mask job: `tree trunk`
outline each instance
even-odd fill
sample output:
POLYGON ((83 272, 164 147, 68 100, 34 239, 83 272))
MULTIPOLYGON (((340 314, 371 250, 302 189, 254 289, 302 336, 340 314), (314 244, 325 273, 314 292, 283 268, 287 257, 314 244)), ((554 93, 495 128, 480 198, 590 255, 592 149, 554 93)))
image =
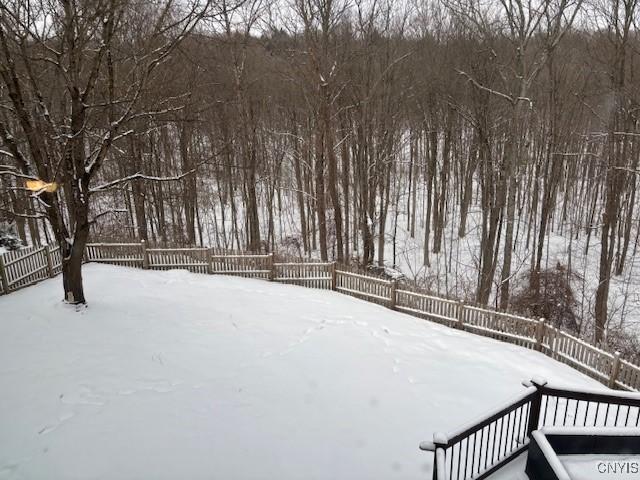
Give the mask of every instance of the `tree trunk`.
POLYGON ((316 209, 318 221, 319 242, 321 258, 323 262, 328 260, 327 241, 326 216, 325 194, 324 177, 324 155, 322 134, 319 131, 316 135, 315 175, 316 197, 316 209))

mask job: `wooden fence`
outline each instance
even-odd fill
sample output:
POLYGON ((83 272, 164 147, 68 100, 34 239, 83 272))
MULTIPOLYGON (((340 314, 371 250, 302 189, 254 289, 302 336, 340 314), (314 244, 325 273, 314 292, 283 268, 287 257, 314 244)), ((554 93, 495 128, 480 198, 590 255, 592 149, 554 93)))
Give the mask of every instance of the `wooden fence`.
POLYGON ((61 272, 61 262, 60 247, 55 247, 45 246, 43 247, 31 247, 9 252, 0 256, 0 294, 6 294, 25 287, 44 279, 52 277, 61 272))
MULTIPOLYGON (((465 304, 461 302, 434 296, 387 279, 335 263, 303 261, 299 259, 281 258, 272 254, 257 254, 242 252, 229 252, 206 248, 152 248, 143 243, 97 243, 86 245, 85 261, 156 270, 183 269, 202 274, 220 274, 263 279, 314 288, 333 290, 444 325, 539 351, 578 370, 612 388, 635 391, 640 391, 640 367, 613 354, 609 353, 546 323, 543 319, 537 320, 465 304)), ((47 247, 25 249, 0 255, 0 293, 5 294, 57 274, 61 271, 60 248, 47 247)))

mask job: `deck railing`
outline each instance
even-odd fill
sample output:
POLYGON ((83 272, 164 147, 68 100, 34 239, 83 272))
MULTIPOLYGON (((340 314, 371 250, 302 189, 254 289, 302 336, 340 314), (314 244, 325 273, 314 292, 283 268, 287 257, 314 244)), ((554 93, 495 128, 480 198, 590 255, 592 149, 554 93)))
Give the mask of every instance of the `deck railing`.
POLYGON ((528 448, 532 432, 546 427, 593 428, 626 429, 640 426, 640 394, 625 392, 606 393, 602 391, 566 389, 552 386, 543 380, 533 380, 527 383, 523 393, 505 404, 483 415, 478 419, 459 429, 447 434, 435 433, 432 441, 423 442, 420 446, 422 450, 434 452, 433 480, 482 480, 511 461, 528 448))
MULTIPOLYGON (((388 279, 347 266, 329 262, 306 261, 277 255, 227 251, 208 248, 153 248, 142 243, 95 243, 86 245, 85 261, 156 270, 185 269, 195 273, 230 275, 263 279, 315 288, 333 290, 451 327, 536 350, 573 367, 612 388, 634 391, 640 391, 640 367, 611 353, 605 351, 548 324, 543 319, 533 319, 497 311, 435 296, 388 279)), ((46 278, 53 277, 61 271, 60 248, 46 246, 19 250, 0 255, 0 294, 8 293, 46 278)))
POLYGON ((448 434, 436 433, 433 442, 424 442, 419 446, 422 450, 434 452, 433 480, 462 480, 484 478, 503 466, 527 448, 531 414, 535 408, 537 393, 536 387, 529 387, 524 393, 506 404, 484 415, 479 419, 458 430, 448 434))

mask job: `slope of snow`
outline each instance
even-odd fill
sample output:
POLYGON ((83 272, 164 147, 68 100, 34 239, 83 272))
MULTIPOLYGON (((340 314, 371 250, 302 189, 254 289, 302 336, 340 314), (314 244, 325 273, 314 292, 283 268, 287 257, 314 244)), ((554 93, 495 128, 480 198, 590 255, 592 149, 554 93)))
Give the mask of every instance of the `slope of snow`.
POLYGON ((0 479, 144 479, 209 478, 232 479, 329 479, 430 478, 432 455, 418 451, 419 442, 431 439, 434 431, 448 431, 520 392, 522 380, 538 376, 572 387, 598 386, 583 375, 536 352, 451 329, 335 293, 246 279, 191 274, 181 271, 155 272, 89 264, 84 271, 89 307, 78 312, 61 302, 61 277, 55 278, 0 298, 0 479))

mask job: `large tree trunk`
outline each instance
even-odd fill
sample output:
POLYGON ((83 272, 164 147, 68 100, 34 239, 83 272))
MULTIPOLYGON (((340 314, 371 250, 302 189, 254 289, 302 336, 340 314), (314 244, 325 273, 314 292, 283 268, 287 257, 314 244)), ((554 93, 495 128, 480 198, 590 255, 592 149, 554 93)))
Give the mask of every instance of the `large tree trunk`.
MULTIPOLYGON (((74 188, 73 196, 75 201, 74 206, 76 221, 73 238, 67 238, 64 229, 57 228, 56 235, 58 241, 61 247, 64 296, 65 301, 71 304, 82 304, 86 303, 83 286, 82 269, 83 258, 86 244, 89 236, 89 211, 87 203, 83 200, 82 191, 88 188, 88 180, 80 180, 81 188, 79 189, 74 188)), ((58 217, 59 213, 54 219, 58 217)))
POLYGON ((337 162, 334 148, 333 131, 331 127, 330 112, 330 96, 329 92, 325 92, 324 119, 324 140, 328 163, 328 173, 329 193, 333 207, 334 213, 335 234, 337 246, 337 262, 343 262, 344 256, 344 252, 342 226, 342 213, 340 200, 338 191, 337 168, 337 162))
POLYGON ((81 304, 86 302, 84 294, 82 272, 82 265, 84 250, 86 244, 86 240, 80 241, 76 238, 72 246, 62 250, 64 256, 62 262, 62 268, 64 295, 65 301, 71 304, 81 304))
POLYGON ((319 242, 321 258, 323 262, 328 260, 327 241, 326 216, 325 192, 324 177, 324 154, 322 132, 317 132, 316 137, 315 174, 316 198, 316 209, 318 221, 319 242))
POLYGON ((346 137, 342 139, 341 148, 342 172, 341 171, 342 184, 342 188, 344 200, 344 255, 348 261, 350 254, 350 249, 349 245, 350 239, 349 233, 350 221, 349 194, 349 185, 350 181, 349 172, 350 171, 349 164, 350 160, 349 151, 346 135, 347 135, 347 130, 343 119, 342 130, 342 134, 346 137))
MULTIPOLYGON (((512 259, 514 247, 514 232, 515 220, 517 180, 524 151, 523 145, 526 134, 524 100, 519 100, 514 107, 510 137, 507 141, 507 149, 505 161, 506 168, 507 194, 506 217, 506 226, 503 255, 503 263, 500 288, 500 308, 504 310, 508 308, 510 297, 510 289, 512 270, 512 259)), ((520 98, 524 99, 527 95, 526 85, 522 83, 520 91, 520 98)))
POLYGON ((300 227, 303 246, 305 254, 309 252, 309 247, 307 221, 305 211, 305 199, 304 201, 305 186, 303 179, 301 164, 301 159, 302 153, 300 145, 297 121, 294 110, 293 117, 293 162, 296 185, 296 196, 300 218, 300 227))
POLYGON ((495 174, 492 155, 488 142, 483 130, 478 130, 480 162, 482 166, 482 209, 483 217, 481 237, 480 267, 479 272, 478 286, 476 298, 478 303, 486 305, 489 300, 496 267, 496 250, 501 222, 501 214, 506 194, 506 182, 502 173, 495 174))

